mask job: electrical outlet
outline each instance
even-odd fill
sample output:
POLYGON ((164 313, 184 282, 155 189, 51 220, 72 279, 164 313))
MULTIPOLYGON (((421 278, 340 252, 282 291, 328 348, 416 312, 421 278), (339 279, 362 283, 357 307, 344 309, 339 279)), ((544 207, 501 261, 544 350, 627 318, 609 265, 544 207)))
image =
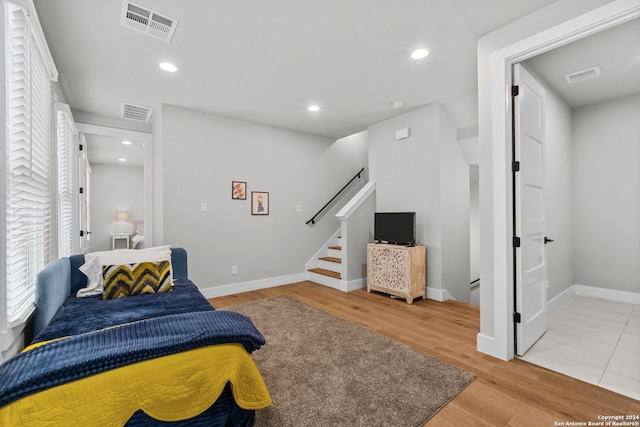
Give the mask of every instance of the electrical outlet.
POLYGON ((236 265, 232 266, 232 273, 233 275, 237 275, 238 273, 238 266, 234 266, 236 265))
POLYGON ((201 205, 201 212, 207 212, 208 210, 208 206, 206 202, 202 202, 201 205))

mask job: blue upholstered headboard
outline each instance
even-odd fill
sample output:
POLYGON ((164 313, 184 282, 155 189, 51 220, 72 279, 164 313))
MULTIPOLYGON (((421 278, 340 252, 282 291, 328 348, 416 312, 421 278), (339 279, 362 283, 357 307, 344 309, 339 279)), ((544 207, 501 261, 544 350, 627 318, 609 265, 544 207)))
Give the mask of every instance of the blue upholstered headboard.
MULTIPOLYGON (((37 274, 36 281, 34 336, 47 325, 58 309, 70 295, 74 295, 79 289, 86 287, 88 278, 78 269, 84 263, 85 259, 83 254, 60 258, 37 274)), ((171 248, 171 260, 174 279, 188 279, 187 256, 186 250, 182 248, 171 248)))

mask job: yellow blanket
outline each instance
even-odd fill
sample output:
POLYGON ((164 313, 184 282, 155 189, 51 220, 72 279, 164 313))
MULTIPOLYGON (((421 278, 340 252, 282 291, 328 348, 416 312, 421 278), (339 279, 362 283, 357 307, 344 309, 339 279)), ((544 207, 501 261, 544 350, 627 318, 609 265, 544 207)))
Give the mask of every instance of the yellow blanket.
POLYGON ((203 412, 215 402, 229 381, 232 386, 232 393, 237 404, 244 409, 261 409, 271 405, 271 398, 262 378, 249 354, 241 344, 223 344, 200 348, 129 365, 85 378, 40 392, 16 401, 0 409, 0 426, 122 426, 138 410, 142 409, 147 415, 162 421, 176 421, 191 418, 203 412))

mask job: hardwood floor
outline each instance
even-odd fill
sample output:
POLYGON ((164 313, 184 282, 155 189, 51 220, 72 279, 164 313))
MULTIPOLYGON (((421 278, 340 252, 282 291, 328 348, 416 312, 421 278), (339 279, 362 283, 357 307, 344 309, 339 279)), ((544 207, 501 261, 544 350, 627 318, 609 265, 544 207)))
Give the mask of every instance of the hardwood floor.
POLYGON ((640 415, 640 401, 635 400, 517 359, 507 362, 476 351, 476 336, 479 331, 479 307, 453 301, 419 300, 410 305, 402 299, 393 299, 381 293, 368 293, 363 289, 346 293, 308 281, 208 300, 217 308, 225 308, 235 304, 282 295, 286 295, 401 342, 450 364, 467 370, 477 375, 474 381, 425 425, 430 426, 556 426, 569 422, 599 422, 602 415, 640 415))

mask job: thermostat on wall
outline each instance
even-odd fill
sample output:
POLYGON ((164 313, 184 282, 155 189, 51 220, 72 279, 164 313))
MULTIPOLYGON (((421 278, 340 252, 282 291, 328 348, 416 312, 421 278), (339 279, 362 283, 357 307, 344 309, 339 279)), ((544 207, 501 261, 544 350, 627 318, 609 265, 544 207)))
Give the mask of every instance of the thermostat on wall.
POLYGON ((397 140, 400 140, 408 138, 410 135, 410 129, 408 128, 404 128, 402 129, 397 129, 395 135, 397 140))

